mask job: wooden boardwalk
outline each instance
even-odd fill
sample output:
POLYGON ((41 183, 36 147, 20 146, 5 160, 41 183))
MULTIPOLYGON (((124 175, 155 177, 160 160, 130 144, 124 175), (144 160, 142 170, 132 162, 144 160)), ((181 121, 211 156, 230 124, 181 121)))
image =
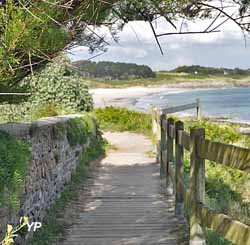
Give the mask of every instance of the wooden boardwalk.
POLYGON ((166 194, 166 188, 164 182, 160 180, 159 173, 159 165, 155 164, 153 158, 148 157, 145 153, 151 149, 151 143, 144 136, 128 133, 108 133, 106 136, 110 142, 118 146, 118 150, 110 153, 93 172, 87 188, 83 186, 79 191, 79 198, 70 204, 65 213, 72 213, 73 221, 66 229, 58 244, 65 245, 83 244, 92 245, 152 244, 186 244, 185 239, 186 233, 184 221, 174 215, 174 205, 172 196, 166 194))

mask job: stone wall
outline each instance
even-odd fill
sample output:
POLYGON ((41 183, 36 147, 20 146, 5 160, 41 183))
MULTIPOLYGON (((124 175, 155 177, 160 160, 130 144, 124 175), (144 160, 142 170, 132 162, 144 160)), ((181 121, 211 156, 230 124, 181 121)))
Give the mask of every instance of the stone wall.
POLYGON ((72 118, 79 117, 79 115, 72 115, 68 116, 64 116, 49 118, 30 123, 9 123, 0 125, 0 130, 7 132, 12 135, 22 138, 30 142, 32 150, 32 158, 28 165, 28 169, 23 192, 20 196, 20 210, 14 214, 9 212, 9 210, 0 209, 0 221, 2 229, 9 223, 17 223, 19 218, 24 215, 29 217, 30 221, 42 221, 46 213, 46 210, 52 206, 63 190, 66 184, 71 180, 71 176, 79 163, 81 154, 84 154, 84 150, 90 146, 97 136, 97 129, 96 124, 92 118, 94 126, 92 132, 88 137, 84 145, 79 145, 71 146, 67 137, 67 125, 72 118), (63 124, 65 130, 62 132, 59 131, 63 124))

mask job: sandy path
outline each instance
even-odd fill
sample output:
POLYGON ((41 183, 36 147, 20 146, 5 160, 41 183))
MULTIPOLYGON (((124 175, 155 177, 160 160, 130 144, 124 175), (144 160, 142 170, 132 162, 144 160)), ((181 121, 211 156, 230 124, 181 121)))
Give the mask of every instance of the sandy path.
POLYGON ((173 209, 173 197, 166 194, 164 185, 159 176, 159 165, 154 163, 154 159, 147 156, 144 153, 152 149, 151 141, 142 135, 124 132, 125 133, 105 133, 104 136, 108 139, 110 143, 117 146, 118 150, 109 152, 105 158, 100 162, 100 166, 94 170, 88 184, 79 188, 79 196, 77 200, 72 201, 65 212, 65 219, 70 219, 66 216, 70 215, 71 223, 65 231, 63 236, 58 244, 69 245, 83 244, 90 245, 123 245, 121 244, 135 245, 139 244, 144 245, 148 244, 155 245, 159 244, 172 245, 184 244, 185 230, 183 221, 174 216, 173 209))

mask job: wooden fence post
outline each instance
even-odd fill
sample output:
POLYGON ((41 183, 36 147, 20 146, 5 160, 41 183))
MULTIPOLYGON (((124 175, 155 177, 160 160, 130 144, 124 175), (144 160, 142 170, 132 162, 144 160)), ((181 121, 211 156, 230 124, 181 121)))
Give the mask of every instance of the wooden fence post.
POLYGON ((183 157, 184 153, 183 146, 179 145, 178 135, 178 131, 183 131, 184 129, 184 123, 181 121, 177 121, 175 124, 175 130, 176 134, 175 139, 175 156, 176 160, 175 169, 175 177, 176 185, 175 183, 176 188, 175 199, 175 214, 178 215, 184 215, 184 192, 182 184, 184 183, 183 173, 184 171, 184 164, 183 157))
POLYGON ((152 134, 155 135, 156 133, 156 128, 157 124, 156 119, 156 108, 152 107, 151 108, 152 123, 152 134))
POLYGON ((161 117, 162 113, 161 109, 157 108, 156 111, 156 115, 157 131, 156 135, 157 141, 157 151, 156 162, 159 163, 161 162, 161 117))
POLYGON ((152 130, 154 145, 154 151, 156 154, 156 160, 157 164, 159 161, 158 150, 159 152, 158 146, 159 142, 158 137, 158 123, 157 119, 158 115, 157 116, 158 109, 155 107, 151 107, 152 123, 152 130))
POLYGON ((170 136, 170 126, 174 126, 174 120, 172 118, 168 118, 167 121, 167 154, 166 171, 166 182, 168 190, 170 190, 171 184, 171 178, 169 174, 170 163, 173 162, 173 140, 170 136))
POLYGON ((200 203, 204 203, 205 195, 205 159, 200 158, 197 153, 198 149, 197 147, 198 141, 196 140, 205 138, 205 128, 192 128, 190 132, 190 139, 191 137, 190 146, 191 157, 190 162, 191 166, 190 173, 190 183, 189 187, 190 201, 189 199, 190 205, 190 212, 191 210, 190 217, 190 245, 206 245, 205 238, 205 233, 201 224, 201 211, 198 204, 200 203))
POLYGON ((161 115, 161 135, 160 152, 160 176, 162 177, 166 176, 166 158, 167 140, 167 128, 164 126, 167 124, 166 115, 162 114, 161 115))
POLYGON ((201 118, 201 109, 200 102, 200 98, 197 98, 196 101, 197 105, 196 110, 197 108, 197 120, 200 120, 201 118))

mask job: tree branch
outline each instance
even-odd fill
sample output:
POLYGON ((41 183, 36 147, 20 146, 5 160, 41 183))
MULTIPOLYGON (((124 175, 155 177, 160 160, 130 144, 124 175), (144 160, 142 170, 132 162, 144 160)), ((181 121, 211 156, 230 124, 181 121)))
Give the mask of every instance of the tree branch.
POLYGON ((156 35, 158 37, 164 36, 175 35, 180 35, 195 34, 204 34, 217 33, 221 31, 219 30, 216 30, 212 31, 205 31, 207 32, 203 31, 195 31, 179 32, 174 32, 164 33, 156 35))
POLYGON ((163 55, 163 51, 159 41, 158 39, 158 35, 156 34, 155 30, 151 21, 149 21, 150 25, 154 35, 156 41, 162 55, 163 55))

